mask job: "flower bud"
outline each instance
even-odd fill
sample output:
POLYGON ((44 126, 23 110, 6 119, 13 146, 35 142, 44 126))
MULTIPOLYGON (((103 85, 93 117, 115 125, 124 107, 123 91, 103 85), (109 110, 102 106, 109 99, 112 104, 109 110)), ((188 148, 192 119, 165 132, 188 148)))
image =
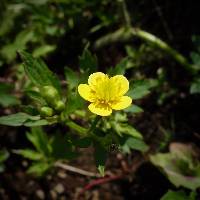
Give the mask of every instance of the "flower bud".
POLYGON ((43 106, 40 110, 41 116, 46 117, 51 117, 53 114, 53 109, 49 107, 44 106, 44 108, 43 106))
POLYGON ((58 91, 52 86, 45 86, 41 89, 40 93, 41 91, 41 94, 49 104, 53 104, 52 103, 57 101, 61 99, 60 98, 58 91))
POLYGON ((60 112, 64 110, 65 106, 65 104, 60 100, 56 102, 55 106, 55 110, 60 112))

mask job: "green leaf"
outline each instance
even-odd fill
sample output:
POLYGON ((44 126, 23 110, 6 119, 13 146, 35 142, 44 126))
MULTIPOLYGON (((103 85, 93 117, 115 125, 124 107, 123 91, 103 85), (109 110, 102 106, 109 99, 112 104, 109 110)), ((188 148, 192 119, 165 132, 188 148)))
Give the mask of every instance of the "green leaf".
POLYGON ((128 112, 133 113, 140 113, 144 111, 142 108, 136 105, 131 105, 131 106, 125 109, 124 110, 124 111, 130 113, 128 112))
POLYGON ((137 150, 142 152, 146 152, 149 148, 147 144, 144 144, 146 143, 142 140, 130 137, 129 138, 125 140, 124 144, 122 144, 122 149, 127 150, 124 152, 129 153, 130 151, 130 149, 137 150))
POLYGON ((51 164, 44 162, 35 162, 37 163, 33 163, 28 169, 27 172, 31 174, 33 174, 37 176, 41 176, 51 168, 52 166, 51 164))
POLYGON ((194 81, 192 83, 190 87, 190 93, 193 94, 200 93, 200 78, 198 79, 197 79, 194 81))
POLYGON ((135 138, 141 139, 143 138, 142 134, 133 127, 125 123, 114 122, 113 121, 112 126, 119 135, 122 136, 122 134, 126 134, 131 136, 135 138))
POLYGON ((187 196, 185 192, 180 190, 181 191, 174 191, 170 190, 160 199, 163 200, 195 200, 194 198, 187 196))
POLYGON ((27 135, 28 140, 32 143, 37 150, 38 151, 44 155, 48 157, 50 153, 51 148, 49 142, 48 138, 45 132, 44 133, 41 127, 35 127, 33 128, 32 128, 30 133, 27 132, 26 137, 27 135))
POLYGON ((0 123, 1 125, 16 126, 20 126, 24 124, 27 120, 31 120, 33 121, 38 120, 41 118, 38 116, 32 116, 25 113, 20 112, 18 113, 9 115, 0 117, 0 123))
POLYGON ((105 148, 100 145, 96 143, 97 144, 94 144, 95 151, 94 154, 96 165, 98 169, 101 176, 104 176, 105 174, 105 165, 107 157, 107 152, 105 148))
POLYGON ((137 86, 130 90, 127 95, 134 99, 134 100, 143 98, 145 96, 149 94, 151 92, 145 87, 147 86, 144 86, 140 85, 142 86, 137 86))
POLYGON ((130 89, 128 93, 126 94, 129 96, 132 98, 134 99, 132 100, 140 99, 149 94, 150 94, 150 89, 151 89, 157 86, 158 85, 158 81, 153 79, 148 79, 150 80, 137 81, 130 84, 130 89))
POLYGON ((97 71, 97 60, 96 56, 93 56, 90 51, 86 48, 85 48, 82 54, 79 59, 79 66, 82 72, 86 73, 90 73, 89 74, 97 71))
POLYGON ((68 95, 66 103, 66 108, 65 113, 68 114, 72 113, 77 110, 82 108, 84 106, 84 102, 83 100, 77 92, 72 92, 68 95))
POLYGON ((28 30, 24 29, 26 30, 20 32, 16 37, 14 42, 10 43, 9 44, 4 46, 1 51, 1 54, 6 58, 8 62, 12 61, 16 56, 18 54, 16 54, 18 50, 22 50, 25 49, 27 43, 33 40, 34 36, 34 34, 32 30, 28 30))
POLYGON ((22 111, 23 112, 33 116, 36 116, 40 114, 39 112, 36 108, 36 107, 31 106, 33 105, 20 105, 20 108, 22 111))
POLYGON ((0 83, 0 104, 4 107, 6 107, 16 105, 20 103, 20 102, 15 96, 11 94, 13 89, 13 85, 2 83, 0 83))
POLYGON ((25 71, 29 78, 35 85, 39 87, 46 86, 51 86, 55 87, 61 94, 61 87, 59 79, 51 72, 43 61, 39 59, 35 59, 32 55, 24 51, 20 51, 19 53, 24 63, 24 67, 25 71))
POLYGON ((79 82, 79 79, 77 75, 73 70, 68 67, 66 67, 65 70, 65 75, 67 82, 68 85, 70 89, 76 88, 79 82))
POLYGON ((129 60, 128 58, 123 58, 115 67, 110 69, 108 73, 112 76, 117 75, 124 75, 126 71, 129 60))
POLYGON ((134 138, 129 138, 126 142, 127 145, 132 149, 138 150, 144 152, 146 152, 149 148, 147 144, 144 144, 146 143, 142 140, 141 140, 134 138))
POLYGON ((55 45, 43 45, 39 47, 34 50, 33 55, 35 57, 37 57, 44 56, 53 51, 57 48, 56 47, 55 45))
POLYGON ((40 153, 36 151, 29 149, 24 149, 22 150, 15 150, 14 153, 18 154, 24 157, 25 158, 36 161, 39 160, 40 160, 45 157, 40 153))
POLYGON ((21 102, 14 96, 9 94, 0 94, 0 104, 4 107, 12 106, 17 105, 21 102))

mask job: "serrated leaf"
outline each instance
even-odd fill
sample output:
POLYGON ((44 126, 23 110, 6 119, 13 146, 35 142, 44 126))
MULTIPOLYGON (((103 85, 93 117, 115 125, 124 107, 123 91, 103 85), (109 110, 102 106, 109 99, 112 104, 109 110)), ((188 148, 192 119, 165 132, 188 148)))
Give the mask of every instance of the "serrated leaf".
POLYGON ((72 89, 76 87, 77 87, 78 83, 79 83, 79 79, 77 75, 73 70, 68 67, 66 67, 65 70, 65 75, 67 82, 68 85, 70 89, 72 89))
POLYGON ((87 73, 92 73, 97 71, 97 60, 96 56, 93 56, 90 51, 86 48, 85 48, 82 54, 79 59, 79 66, 82 72, 87 73))
POLYGON ((130 89, 128 93, 126 94, 135 100, 140 99, 149 94, 150 93, 150 89, 151 89, 157 86, 158 85, 158 81, 153 79, 148 79, 150 80, 138 81, 130 84, 130 89))
POLYGON ((40 116, 32 116, 25 113, 20 112, 18 113, 9 115, 0 117, 0 123, 1 125, 16 126, 20 126, 24 124, 27 120, 33 120, 31 121, 39 120, 40 118, 40 116))
POLYGON ((129 60, 128 58, 123 58, 115 67, 110 69, 108 73, 110 73, 108 74, 112 76, 117 75, 124 75, 126 71, 129 60))
POLYGON ((77 110, 82 108, 84 106, 84 102, 83 100, 77 92, 71 92, 69 96, 68 94, 66 105, 66 108, 65 113, 68 114, 72 113, 77 110))
POLYGON ((56 88, 60 93, 61 91, 61 87, 59 79, 50 71, 44 62, 40 59, 36 59, 30 54, 24 51, 20 51, 19 53, 24 63, 24 67, 25 71, 29 78, 35 85, 39 87, 46 86, 52 86, 56 88))

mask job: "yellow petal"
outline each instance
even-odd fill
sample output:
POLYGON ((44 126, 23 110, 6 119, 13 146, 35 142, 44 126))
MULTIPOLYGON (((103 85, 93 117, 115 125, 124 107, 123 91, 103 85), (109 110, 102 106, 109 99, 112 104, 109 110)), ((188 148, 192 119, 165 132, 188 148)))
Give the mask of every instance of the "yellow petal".
POLYGON ((112 109, 107 107, 98 107, 96 104, 92 103, 88 106, 88 107, 91 112, 98 115, 103 116, 107 116, 111 114, 112 113, 112 109))
POLYGON ((78 92, 82 98, 83 98, 88 101, 92 102, 93 100, 92 90, 90 89, 89 85, 85 84, 80 84, 78 87, 78 92))
POLYGON ((123 96, 121 97, 120 97, 118 102, 114 104, 112 104, 112 109, 119 110, 124 109, 131 105, 132 101, 133 100, 129 97, 127 96, 123 96))
POLYGON ((99 83, 104 81, 105 78, 106 80, 106 76, 108 79, 108 76, 101 72, 98 72, 91 74, 88 79, 88 84, 91 86, 99 85, 99 83))
POLYGON ((128 91, 129 87, 129 81, 122 75, 117 75, 115 76, 110 78, 110 83, 112 86, 112 95, 118 96, 122 96, 128 91))

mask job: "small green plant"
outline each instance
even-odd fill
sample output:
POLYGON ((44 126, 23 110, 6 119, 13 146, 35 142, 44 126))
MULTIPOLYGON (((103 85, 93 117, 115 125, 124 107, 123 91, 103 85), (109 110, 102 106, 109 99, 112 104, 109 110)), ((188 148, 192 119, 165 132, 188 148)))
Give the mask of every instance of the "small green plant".
POLYGON ((35 149, 14 150, 15 152, 33 161, 27 172, 34 172, 38 175, 41 175, 49 169, 53 167, 58 160, 69 160, 74 159, 77 155, 77 148, 93 146, 96 165, 101 175, 104 175, 106 159, 110 150, 110 148, 113 144, 125 153, 129 153, 132 149, 144 152, 148 150, 148 147, 143 140, 141 133, 128 123, 128 115, 144 111, 139 106, 131 105, 132 98, 139 99, 149 93, 149 87, 146 88, 142 83, 129 86, 129 81, 121 74, 113 74, 114 72, 124 68, 123 61, 112 69, 112 77, 110 78, 102 72, 97 72, 97 59, 86 48, 80 58, 80 70, 79 74, 66 67, 66 74, 67 88, 63 88, 60 81, 55 74, 51 72, 43 61, 35 58, 30 54, 21 50, 19 53, 23 61, 24 69, 30 81, 25 91, 29 99, 30 104, 22 106, 22 111, 18 113, 0 117, 0 124, 12 126, 23 126, 32 127, 31 132, 27 134, 27 138, 33 145, 35 149), (68 133, 57 133, 51 137, 47 137, 46 133, 43 132, 41 128, 32 128, 42 126, 50 126, 58 123, 69 128, 68 133), (83 101, 82 97, 90 102, 89 110, 86 108, 87 104, 83 101), (83 126, 77 123, 77 120, 82 122, 83 126), (88 78, 88 85, 84 84, 88 78), (129 89, 128 96, 125 95, 129 89))

